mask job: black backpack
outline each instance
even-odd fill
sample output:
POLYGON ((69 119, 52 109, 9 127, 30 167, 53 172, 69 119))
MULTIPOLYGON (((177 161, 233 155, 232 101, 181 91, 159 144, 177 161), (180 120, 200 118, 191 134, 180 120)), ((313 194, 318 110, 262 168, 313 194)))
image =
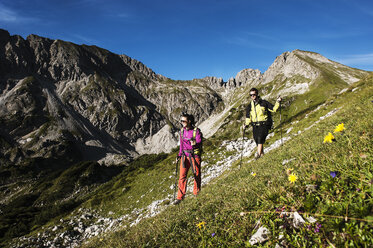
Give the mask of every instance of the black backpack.
POLYGON ((273 121, 272 116, 270 110, 269 112, 267 108, 266 111, 267 109, 267 113, 268 119, 267 117, 266 125, 269 131, 270 130, 273 128, 273 121))

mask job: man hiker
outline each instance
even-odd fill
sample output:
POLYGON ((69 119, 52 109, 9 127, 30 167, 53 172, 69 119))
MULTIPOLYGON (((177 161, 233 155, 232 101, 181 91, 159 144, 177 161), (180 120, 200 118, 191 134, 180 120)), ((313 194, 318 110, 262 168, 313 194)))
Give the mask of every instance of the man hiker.
POLYGON ((251 88, 250 93, 251 100, 252 100, 246 109, 246 118, 244 128, 251 124, 253 128, 253 137, 256 143, 257 147, 257 151, 255 154, 255 159, 261 158, 264 154, 263 149, 263 145, 270 129, 272 128, 273 120, 272 122, 271 112, 276 112, 280 105, 281 97, 278 98, 274 106, 266 100, 261 99, 256 88, 251 88))
POLYGON ((195 127, 194 118, 193 116, 185 113, 183 113, 181 117, 181 121, 182 127, 180 131, 180 147, 178 157, 180 160, 180 174, 179 178, 177 198, 174 204, 179 204, 183 199, 185 197, 187 185, 187 175, 190 167, 194 175, 194 185, 193 194, 196 196, 199 192, 201 188, 201 164, 202 134, 200 129, 195 127))

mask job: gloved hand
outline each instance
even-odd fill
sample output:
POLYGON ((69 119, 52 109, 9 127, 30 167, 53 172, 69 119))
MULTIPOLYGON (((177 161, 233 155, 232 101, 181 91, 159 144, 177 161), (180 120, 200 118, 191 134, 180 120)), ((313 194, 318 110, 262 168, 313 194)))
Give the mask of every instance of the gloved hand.
POLYGON ((283 99, 279 96, 277 99, 277 102, 281 102, 282 100, 283 99))

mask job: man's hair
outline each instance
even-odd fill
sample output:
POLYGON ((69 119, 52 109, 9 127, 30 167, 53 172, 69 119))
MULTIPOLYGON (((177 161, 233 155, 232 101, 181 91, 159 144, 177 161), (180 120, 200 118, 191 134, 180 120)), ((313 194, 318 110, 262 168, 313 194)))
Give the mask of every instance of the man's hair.
POLYGON ((258 89, 254 88, 252 88, 251 87, 250 92, 252 91, 256 91, 255 92, 258 96, 258 89))
POLYGON ((191 126, 194 126, 195 124, 195 119, 193 115, 185 113, 186 112, 182 112, 181 116, 184 117, 186 117, 188 121, 192 122, 191 123, 191 126))

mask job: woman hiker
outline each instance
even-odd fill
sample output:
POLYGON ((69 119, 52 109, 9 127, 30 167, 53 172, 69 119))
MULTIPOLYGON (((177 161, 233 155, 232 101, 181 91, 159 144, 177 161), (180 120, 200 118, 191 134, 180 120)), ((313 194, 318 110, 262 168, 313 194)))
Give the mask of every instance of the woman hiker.
POLYGON ((253 137, 257 145, 257 151, 255 154, 255 159, 261 158, 264 154, 264 150, 263 145, 270 129, 272 128, 272 121, 271 112, 276 112, 279 107, 282 100, 279 96, 274 106, 266 100, 261 99, 256 88, 251 88, 250 93, 251 100, 252 100, 246 109, 246 118, 244 128, 251 124, 253 127, 253 137))
POLYGON ((180 174, 179 178, 177 198, 174 203, 174 205, 179 204, 183 199, 185 197, 187 185, 187 176, 190 166, 194 175, 194 185, 193 194, 196 196, 199 192, 201 188, 201 160, 202 136, 200 129, 195 127, 194 118, 192 115, 187 114, 183 113, 181 117, 181 122, 182 126, 180 133, 180 147, 179 151, 178 158, 180 158, 180 174))

